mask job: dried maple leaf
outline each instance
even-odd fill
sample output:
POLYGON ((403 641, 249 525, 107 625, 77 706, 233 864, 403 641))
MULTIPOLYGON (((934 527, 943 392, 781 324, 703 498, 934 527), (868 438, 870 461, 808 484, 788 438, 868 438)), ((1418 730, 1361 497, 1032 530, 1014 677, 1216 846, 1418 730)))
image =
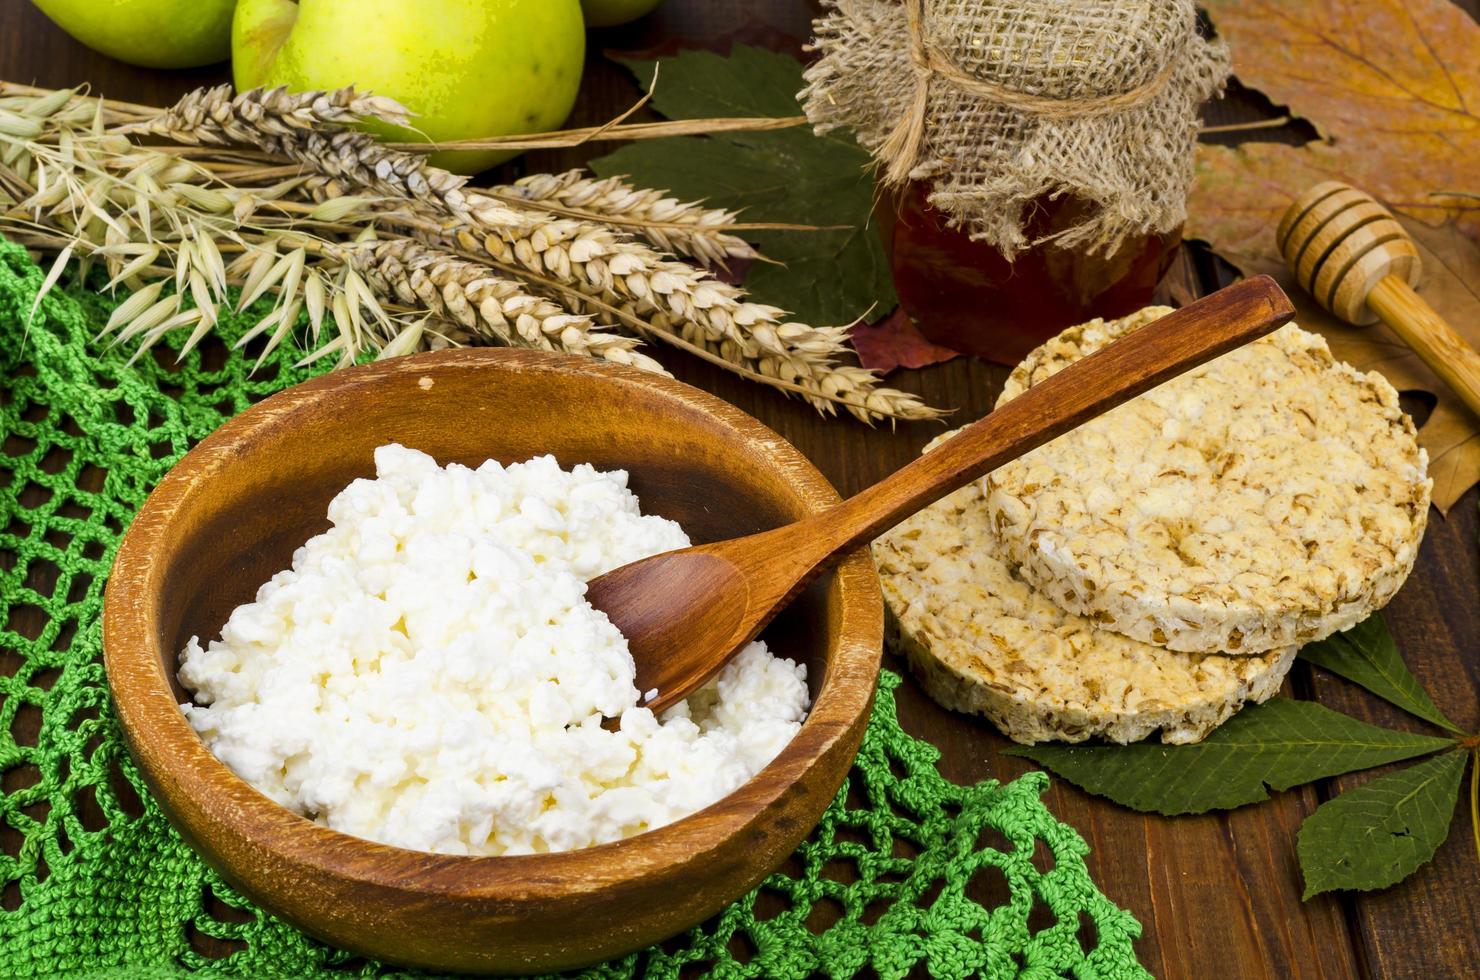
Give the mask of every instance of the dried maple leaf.
MULTIPOLYGON (((1456 218, 1471 237, 1480 235, 1480 205, 1463 199, 1432 196, 1435 190, 1480 191, 1480 25, 1450 0, 1208 0, 1205 5, 1220 35, 1229 42, 1237 77, 1310 121, 1325 140, 1319 160, 1295 165, 1299 169, 1335 171, 1396 209, 1433 225, 1456 218)), ((1261 146, 1250 162, 1265 173, 1313 149, 1261 146)), ((1246 232, 1263 219, 1271 231, 1287 200, 1268 200, 1239 219, 1246 232)))
POLYGON ((1473 345, 1480 346, 1480 202, 1434 192, 1480 190, 1480 25, 1448 0, 1207 0, 1205 5, 1220 35, 1229 42, 1238 78, 1309 120, 1323 139, 1300 147, 1254 142, 1235 147, 1201 146, 1189 208, 1187 235, 1205 240, 1246 274, 1275 273, 1301 307, 1301 323, 1326 335, 1337 355, 1359 367, 1380 370, 1401 390, 1430 391, 1439 401, 1419 436, 1430 455, 1435 503, 1443 512, 1480 478, 1480 420, 1385 327, 1355 328, 1341 323, 1303 298, 1277 253, 1274 231, 1284 209, 1311 184, 1335 178, 1365 189, 1399 214, 1422 251, 1426 276, 1419 290, 1473 345))

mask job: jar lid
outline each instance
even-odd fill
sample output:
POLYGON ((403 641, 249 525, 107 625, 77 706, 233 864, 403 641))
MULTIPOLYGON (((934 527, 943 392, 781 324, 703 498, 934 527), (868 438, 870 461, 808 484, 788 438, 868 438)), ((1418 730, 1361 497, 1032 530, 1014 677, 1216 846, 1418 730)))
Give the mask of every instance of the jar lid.
POLYGON ((1131 108, 1153 98, 1191 42, 1197 40, 1195 8, 1184 0, 1150 0, 1108 3, 1103 0, 1060 0, 1048 3, 910 2, 895 5, 902 11, 907 32, 918 36, 922 56, 935 66, 938 79, 969 91, 971 82, 987 82, 989 92, 1009 105, 1017 98, 1030 105, 1044 99, 1043 111, 1084 114, 1107 110, 1102 100, 1119 96, 1119 108, 1131 108))
POLYGON ((874 153, 886 184, 931 180, 930 203, 973 237, 989 241, 1009 257, 1030 244, 1024 232, 1027 206, 1044 196, 1071 195, 1087 203, 1082 221, 1054 234, 1065 247, 1112 250, 1123 238, 1176 228, 1185 218, 1185 200, 1196 144, 1198 105, 1222 86, 1229 70, 1226 48, 1199 37, 1193 0, 1146 0, 1110 3, 1090 0, 828 0, 811 46, 821 57, 805 71, 804 109, 819 133, 847 127, 874 153))

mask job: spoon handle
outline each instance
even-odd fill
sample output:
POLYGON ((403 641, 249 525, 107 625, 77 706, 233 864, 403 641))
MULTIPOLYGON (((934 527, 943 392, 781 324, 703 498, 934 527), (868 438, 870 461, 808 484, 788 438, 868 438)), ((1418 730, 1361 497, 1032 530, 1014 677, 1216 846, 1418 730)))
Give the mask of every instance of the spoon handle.
POLYGON ((1225 288, 1173 312, 1061 370, 888 477, 813 520, 832 554, 866 543, 914 513, 977 478, 1167 380, 1268 333, 1291 320, 1295 310, 1274 280, 1260 275, 1225 288))

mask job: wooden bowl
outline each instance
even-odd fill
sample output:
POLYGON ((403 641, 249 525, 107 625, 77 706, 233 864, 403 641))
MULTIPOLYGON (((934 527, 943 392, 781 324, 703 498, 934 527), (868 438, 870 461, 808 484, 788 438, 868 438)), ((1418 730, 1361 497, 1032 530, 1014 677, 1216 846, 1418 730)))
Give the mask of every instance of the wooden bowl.
POLYGON ((772 763, 739 790, 695 815, 630 839, 562 854, 480 858, 437 855, 376 844, 322 827, 264 798, 211 754, 181 714, 176 657, 190 636, 216 637, 232 608, 251 599, 259 585, 290 563, 292 550, 327 527, 326 504, 355 477, 373 475, 372 450, 392 440, 428 452, 442 462, 516 461, 551 452, 563 463, 628 469, 644 509, 679 521, 695 541, 716 540, 792 522, 838 500, 834 489, 799 452, 767 427, 725 402, 680 383, 589 360, 521 351, 482 349, 421 354, 339 372, 283 391, 232 420, 186 455, 150 495, 121 544, 107 589, 103 637, 107 675, 127 743, 155 796, 183 837, 234 885, 264 907, 332 944, 394 963, 444 970, 521 972, 568 969, 638 949, 693 926, 745 893, 786 857, 812 828, 842 783, 864 730, 882 650, 882 603, 872 561, 861 549, 803 595, 764 635, 776 653, 807 662, 814 705, 799 733, 772 763))

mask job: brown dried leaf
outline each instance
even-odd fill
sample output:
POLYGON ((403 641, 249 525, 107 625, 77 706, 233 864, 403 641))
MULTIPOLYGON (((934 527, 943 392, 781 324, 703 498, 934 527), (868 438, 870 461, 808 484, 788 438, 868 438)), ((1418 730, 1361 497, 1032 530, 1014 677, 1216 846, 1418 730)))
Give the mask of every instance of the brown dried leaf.
POLYGON ((1281 261, 1274 238, 1279 219, 1291 203, 1309 187, 1322 181, 1347 179, 1344 156, 1329 144, 1315 143, 1302 147, 1268 143, 1248 143, 1233 148, 1208 145, 1199 146, 1194 181, 1188 204, 1187 237, 1206 240, 1225 258, 1237 254, 1253 255, 1273 261, 1281 261))
POLYGON ((1175 255, 1154 292, 1152 302, 1157 305, 1166 305, 1176 307, 1184 306, 1196 300, 1202 292, 1201 282, 1189 248, 1184 244, 1178 246, 1175 255))
POLYGON ((1338 170, 1342 177, 1396 209, 1434 225, 1457 219, 1468 235, 1480 237, 1480 204, 1460 198, 1433 197, 1431 191, 1480 189, 1480 25, 1450 0, 1208 0, 1205 5, 1221 37, 1229 41, 1237 77, 1310 121, 1325 138, 1327 152, 1315 166, 1338 170))
POLYGON ((1418 243, 1425 267, 1420 292, 1472 344, 1480 348, 1480 203, 1464 197, 1437 196, 1431 192, 1480 190, 1480 26, 1449 0, 1210 0, 1205 4, 1221 36, 1229 41, 1239 79, 1309 119, 1325 139, 1299 147, 1264 143, 1200 147, 1186 234, 1208 241, 1243 272, 1274 274, 1298 304, 1302 324, 1325 334, 1337 356, 1361 368, 1381 370, 1398 389, 1430 391, 1439 401, 1419 436, 1429 453, 1435 504, 1443 512, 1480 478, 1480 421, 1387 327, 1357 328, 1341 323, 1302 295, 1277 254, 1274 231, 1285 208, 1314 182, 1342 179, 1369 192, 1395 211, 1418 243))
POLYGON ((899 367, 919 368, 948 361, 959 355, 957 351, 934 344, 925 337, 901 307, 897 307, 892 314, 872 324, 859 323, 851 328, 850 335, 861 365, 885 375, 899 367))
POLYGON ((1474 417, 1458 401, 1446 400, 1439 403, 1421 431, 1420 442, 1425 445, 1430 455, 1429 471, 1434 481, 1433 498, 1435 504, 1443 514, 1462 496, 1469 487, 1480 481, 1480 432, 1476 431, 1474 417))

